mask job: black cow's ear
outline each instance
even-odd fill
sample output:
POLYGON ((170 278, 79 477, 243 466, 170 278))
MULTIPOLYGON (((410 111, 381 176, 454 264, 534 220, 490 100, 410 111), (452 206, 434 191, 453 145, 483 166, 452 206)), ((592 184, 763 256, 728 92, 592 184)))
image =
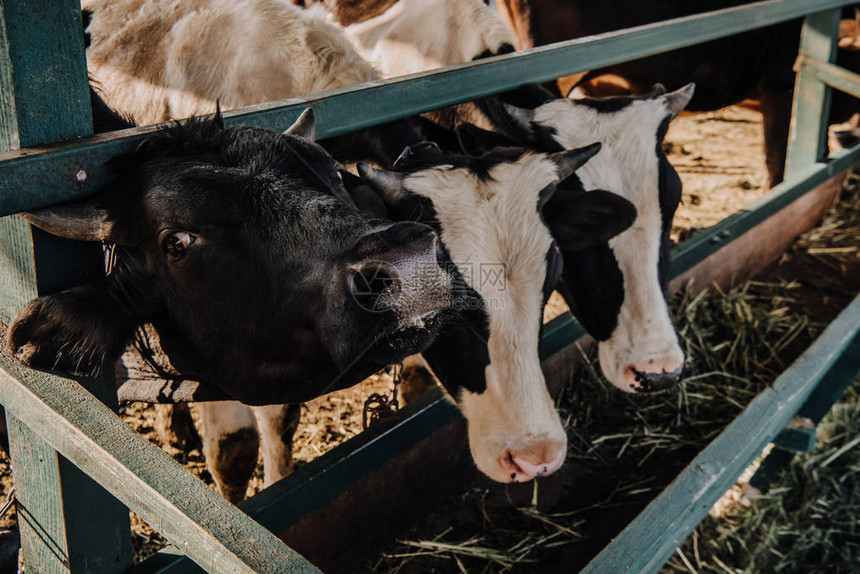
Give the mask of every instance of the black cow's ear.
POLYGON ((503 134, 483 129, 469 123, 460 123, 455 130, 460 147, 465 154, 474 156, 478 156, 488 152, 498 147, 519 147, 519 144, 513 139, 503 134))
POLYGON ((96 376, 118 359, 134 335, 136 324, 108 295, 109 278, 95 283, 77 287, 54 294, 39 297, 30 302, 16 317, 9 328, 6 341, 8 352, 23 364, 35 368, 65 371, 80 376, 96 376))
POLYGON ((97 206, 93 199, 61 204, 33 211, 20 213, 19 216, 31 224, 52 234, 61 237, 81 241, 106 241, 110 239, 113 225, 109 218, 107 210, 97 206))
POLYGON ((553 237, 563 251, 576 251, 596 246, 607 241, 630 227, 636 219, 636 208, 631 202, 611 192, 600 190, 585 192, 573 192, 569 190, 560 189, 544 207, 542 213, 553 237))
POLYGON ((314 142, 316 133, 315 126, 315 116, 312 108, 306 108, 297 119, 284 133, 284 134, 297 136, 314 142))

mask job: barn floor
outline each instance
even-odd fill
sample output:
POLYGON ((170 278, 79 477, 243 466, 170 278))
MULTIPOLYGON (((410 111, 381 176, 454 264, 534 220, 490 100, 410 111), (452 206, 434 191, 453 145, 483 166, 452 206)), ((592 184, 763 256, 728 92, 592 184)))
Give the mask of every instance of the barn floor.
MULTIPOLYGON (((760 115, 742 107, 732 107, 718 112, 683 116, 671 125, 666 144, 670 158, 684 181, 684 200, 675 218, 674 239, 713 224, 756 200, 766 192, 762 185, 765 179, 760 115)), ((298 465, 304 464, 361 432, 363 403, 370 394, 391 392, 391 374, 383 372, 350 389, 332 394, 304 405, 301 424, 295 440, 295 457, 298 465)), ((611 494, 608 505, 614 508, 612 521, 604 521, 598 532, 582 534, 577 527, 550 540, 565 555, 571 545, 582 546, 581 538, 587 538, 595 549, 600 540, 608 539, 614 531, 610 523, 624 524, 659 489, 659 485, 670 479, 697 448, 683 445, 673 451, 679 456, 673 462, 659 456, 632 465, 642 478, 642 483, 628 483, 625 492, 611 494)), ((134 405, 123 415, 128 423, 171 454, 207 483, 212 484, 199 449, 184 452, 171 445, 161 444, 154 430, 154 409, 143 405, 134 405)), ((430 563, 413 560, 405 568, 402 563, 381 559, 367 566, 384 571, 423 572, 433 571, 452 572, 460 571, 455 554, 431 556, 430 563)), ((139 560, 163 546, 161 537, 135 518, 135 548, 139 560)), ((503 565, 491 557, 473 556, 466 559, 472 569, 504 570, 503 565)), ((504 506, 512 508, 509 491, 488 484, 479 488, 490 499, 501 497, 504 506)), ((0 494, 5 496, 12 484, 8 459, 0 461, 0 494)), ((607 439, 596 452, 603 457, 616 457, 620 444, 607 439)), ((547 309, 546 315, 549 319, 564 310, 564 303, 556 295, 547 309)), ((247 494, 252 494, 262 488, 262 470, 259 466, 247 494)), ((412 540, 438 536, 442 530, 404 534, 412 540)), ((799 261, 792 275, 809 276, 805 261, 799 261)), ((0 529, 12 526, 15 520, 14 511, 0 520, 0 529)), ((540 491, 541 509, 557 493, 540 491)), ((402 554, 415 547, 399 547, 386 549, 387 554, 402 554)), ((539 565, 524 563, 513 571, 540 570, 539 565)), ((516 502, 525 504, 532 498, 530 493, 516 495, 516 502)), ((830 312, 822 312, 816 311, 816 321, 828 320, 830 312)), ((817 286, 800 286, 812 295, 817 298, 817 286)), ((793 290, 786 300, 800 298, 801 291, 793 290)), ((516 511, 528 523, 539 520, 516 511)), ((580 519, 594 524, 593 516, 586 513, 580 519)), ((577 508, 588 505, 583 498, 577 508)), ((794 265, 790 256, 787 265, 794 265)), ((553 535, 551 527, 546 536, 553 535)), ((450 540, 449 532, 443 539, 450 540)))

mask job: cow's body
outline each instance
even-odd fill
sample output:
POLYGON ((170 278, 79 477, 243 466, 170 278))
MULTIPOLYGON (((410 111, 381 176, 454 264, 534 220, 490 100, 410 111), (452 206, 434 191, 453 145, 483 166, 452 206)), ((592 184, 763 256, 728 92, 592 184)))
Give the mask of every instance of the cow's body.
MULTIPOLYGON (((86 0, 83 4, 86 25, 88 70, 106 104, 140 126, 214 111, 218 105, 224 110, 324 91, 378 79, 380 73, 360 56, 339 28, 321 9, 303 10, 284 0, 157 0, 86 0)), ((324 145, 342 161, 371 160, 389 166, 404 147, 423 139, 407 121, 398 121, 327 141, 324 145)))
MULTIPOLYGON (((335 15, 344 27, 344 31, 359 53, 374 65, 387 78, 431 70, 454 63, 468 62, 480 57, 513 50, 514 38, 510 30, 482 0, 399 0, 390 4, 385 11, 371 10, 377 15, 370 17, 356 10, 346 10, 350 2, 337 1, 323 4, 335 15)), ((503 118, 495 99, 484 99, 429 112, 424 115, 447 130, 453 130, 458 123, 465 121, 486 129, 495 129, 503 118)))
POLYGON ((213 111, 219 101, 222 110, 328 90, 379 78, 375 69, 361 58, 321 10, 302 10, 282 0, 206 0, 145 2, 140 0, 87 0, 81 5, 92 14, 87 30, 90 44, 87 50, 88 69, 100 86, 100 92, 108 106, 131 116, 141 126, 213 111))
MULTIPOLYGON (((588 97, 644 93, 657 81, 676 87, 693 80, 698 88, 689 109, 695 111, 714 110, 749 99, 758 100, 763 114, 766 158, 770 185, 779 183, 783 176, 795 74, 792 68, 798 53, 800 21, 792 21, 638 60, 623 63, 560 80, 559 87, 564 96, 572 89, 588 97)), ((747 4, 751 0, 709 0, 694 2, 667 0, 646 3, 627 0, 597 2, 561 0, 499 0, 499 9, 508 19, 516 34, 518 48, 523 49, 704 12, 747 4)), ((844 121, 860 109, 854 99, 837 93, 834 99, 832 121, 844 121)), ((839 62, 851 69, 860 69, 857 51, 840 50, 839 62)))

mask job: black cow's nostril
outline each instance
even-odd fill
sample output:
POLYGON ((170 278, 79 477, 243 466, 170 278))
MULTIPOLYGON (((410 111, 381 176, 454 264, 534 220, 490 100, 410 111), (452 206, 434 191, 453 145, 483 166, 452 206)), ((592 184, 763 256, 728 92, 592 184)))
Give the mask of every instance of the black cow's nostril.
POLYGON ((352 278, 352 289, 354 294, 359 295, 382 295, 392 293, 396 287, 396 282, 389 272, 373 265, 354 271, 352 278))
POLYGON ((396 295, 400 290, 400 285, 394 270, 377 263, 367 263, 352 271, 349 283, 349 288, 353 298, 360 307, 368 311, 379 312, 387 310, 396 304, 396 295))

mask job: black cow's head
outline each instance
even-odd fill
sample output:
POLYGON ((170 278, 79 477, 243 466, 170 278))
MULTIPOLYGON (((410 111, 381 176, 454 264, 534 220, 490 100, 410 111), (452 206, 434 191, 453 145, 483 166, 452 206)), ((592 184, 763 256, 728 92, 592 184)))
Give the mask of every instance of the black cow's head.
MULTIPOLYGON (((472 305, 462 310, 462 320, 445 327, 437 340, 424 353, 432 369, 459 406, 468 422, 469 441, 474 461, 481 471, 500 482, 523 481, 555 471, 566 458, 566 435, 545 384, 538 353, 543 307, 561 270, 557 248, 541 217, 541 210, 547 202, 562 201, 581 216, 569 222, 576 245, 561 247, 580 248, 612 236, 625 228, 624 216, 617 216, 616 207, 633 210, 627 201, 583 201, 584 193, 561 198, 556 186, 599 150, 600 145, 554 154, 535 153, 522 148, 501 150, 478 158, 436 154, 415 154, 402 164, 403 172, 385 172, 359 165, 363 178, 380 191, 394 217, 431 222, 436 227, 444 245, 473 293, 472 305)), ((612 196, 605 192, 595 192, 588 199, 612 196)))
POLYGON ((355 383, 385 365, 424 349, 451 310, 453 283, 435 232, 427 225, 366 219, 351 203, 336 162, 312 140, 313 117, 306 114, 285 135, 250 127, 223 129, 218 121, 196 120, 164 130, 141 144, 136 151, 113 160, 114 181, 94 201, 24 215, 30 222, 60 236, 116 243, 116 265, 101 281, 35 299, 18 316, 9 329, 8 348, 24 364, 91 375, 120 356, 140 325, 152 323, 170 360, 182 375, 214 385, 230 397, 252 404, 299 402, 355 383))
MULTIPOLYGON (((542 151, 573 149, 596 140, 603 145, 601 152, 577 173, 578 178, 564 183, 583 189, 609 189, 631 202, 636 207, 636 219, 631 227, 611 240, 575 253, 565 252, 562 292, 573 312, 592 336, 598 340, 601 368, 611 383, 627 392, 648 392, 664 389, 676 383, 682 375, 684 358, 665 298, 668 274, 671 223, 681 196, 681 181, 662 150, 662 143, 670 121, 680 113, 692 96, 695 87, 691 84, 667 95, 660 85, 647 96, 576 100, 554 99, 531 110, 509 108, 509 114, 519 125, 518 131, 526 136, 528 144, 542 151)), ((554 210, 551 215, 557 224, 563 221, 554 210)))

